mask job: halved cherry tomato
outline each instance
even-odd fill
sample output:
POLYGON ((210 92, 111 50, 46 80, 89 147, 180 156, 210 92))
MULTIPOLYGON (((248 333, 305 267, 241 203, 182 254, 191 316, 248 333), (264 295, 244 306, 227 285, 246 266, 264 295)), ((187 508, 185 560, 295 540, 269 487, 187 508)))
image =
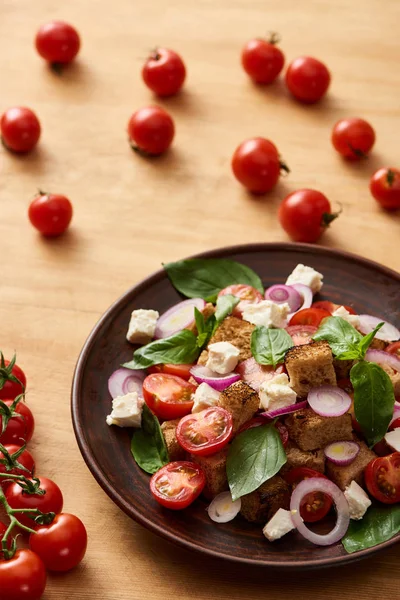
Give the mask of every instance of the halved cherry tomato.
POLYGON ((147 369, 149 374, 158 373, 164 373, 174 375, 179 377, 187 381, 190 379, 191 375, 190 371, 193 366, 192 364, 181 364, 177 365, 173 364, 161 364, 159 365, 155 365, 147 369))
POLYGON ((318 327, 323 319, 332 315, 326 310, 315 308, 307 308, 299 311, 293 315, 289 322, 289 326, 300 325, 307 325, 315 327, 318 327))
POLYGON ((147 376, 143 383, 143 395, 147 405, 160 419, 168 420, 182 417, 190 413, 193 406, 192 394, 196 391, 196 386, 175 375, 160 373, 155 373, 147 376))
POLYGON ((391 354, 396 355, 400 357, 400 341, 398 341, 388 345, 385 350, 391 354))
POLYGON ((232 295, 236 297, 241 299, 237 306, 233 309, 232 315, 241 318, 243 311, 247 305, 260 302, 263 298, 260 292, 252 286, 244 284, 234 284, 223 289, 219 292, 218 297, 225 295, 232 295))
POLYGON ((286 330, 292 338, 294 345, 297 346, 307 344, 312 341, 312 336, 316 333, 318 328, 310 325, 293 325, 286 328, 286 330))
MULTIPOLYGON (((305 522, 315 522, 320 520, 326 516, 332 505, 332 500, 330 496, 322 492, 311 492, 303 498, 300 508, 300 515, 305 522)), ((296 467, 287 472, 283 476, 287 483, 295 486, 302 480, 315 477, 328 479, 327 477, 321 473, 313 469, 306 467, 296 467)))
POLYGON ((206 478, 203 470, 198 464, 187 461, 176 461, 168 464, 163 467, 153 475, 150 481, 150 489, 153 496, 157 502, 166 507, 173 510, 178 510, 183 509, 190 505, 200 494, 204 488, 206 483, 206 478))
POLYGON ((356 313, 352 307, 346 305, 336 304, 330 301, 317 301, 312 303, 312 308, 317 308, 325 310, 331 313, 331 314, 337 309, 341 306, 342 306, 351 314, 356 314, 356 313))
MULTIPOLYGON (((238 435, 239 434, 249 429, 263 425, 269 422, 265 417, 260 416, 256 416, 251 419, 242 425, 238 431, 238 435)), ((283 447, 286 448, 289 438, 289 433, 287 428, 284 424, 279 421, 275 423, 276 430, 277 429, 281 439, 283 447)))
POLYGON ((177 440, 184 450, 195 455, 206 456, 214 454, 223 448, 228 442, 232 436, 233 424, 232 415, 228 411, 221 407, 214 406, 193 414, 188 415, 182 418, 178 424, 176 431, 177 440))
POLYGON ((272 365, 261 365, 252 357, 239 363, 235 371, 240 374, 243 381, 258 391, 262 382, 272 379, 276 374, 280 374, 284 372, 284 365, 278 365, 275 370, 272 365))
POLYGON ((388 456, 375 458, 367 465, 364 473, 366 486, 371 495, 380 502, 387 504, 392 504, 400 501, 400 452, 395 452, 388 456))

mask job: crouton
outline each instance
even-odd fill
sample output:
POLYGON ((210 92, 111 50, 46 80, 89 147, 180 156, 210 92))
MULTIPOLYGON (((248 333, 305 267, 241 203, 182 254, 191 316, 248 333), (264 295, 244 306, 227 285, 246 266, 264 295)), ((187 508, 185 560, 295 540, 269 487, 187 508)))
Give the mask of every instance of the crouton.
POLYGON ((252 418, 259 408, 259 397, 256 391, 247 384, 242 381, 237 381, 220 393, 219 405, 231 413, 233 418, 233 433, 235 434, 241 426, 252 418))
POLYGON ((206 481, 206 485, 203 491, 205 497, 210 500, 220 493, 229 489, 226 471, 226 466, 228 451, 228 447, 226 447, 218 453, 208 456, 191 455, 190 460, 200 465, 205 473, 206 481))
POLYGON ((395 397, 400 396, 400 372, 397 372, 389 366, 384 365, 386 366, 382 366, 382 367, 386 372, 389 376, 393 385, 394 389, 394 393, 395 397))
POLYGON ((332 442, 353 439, 351 415, 349 413, 336 417, 325 417, 318 415, 311 409, 306 408, 295 412, 288 416, 285 420, 285 424, 289 431, 289 436, 299 447, 302 451, 310 451, 322 448, 332 442))
POLYGON ((289 509, 290 502, 291 488, 279 475, 276 475, 264 483, 256 490, 249 494, 245 495, 241 498, 241 508, 240 512, 245 519, 250 522, 265 524, 280 508, 289 509))
POLYGON ((334 359, 333 364, 337 379, 337 380, 344 379, 348 379, 350 375, 350 371, 355 361, 351 360, 342 360, 334 359))
POLYGON ((166 444, 169 456, 170 461, 175 461, 182 460, 186 458, 186 454, 185 450, 181 447, 177 440, 176 435, 176 429, 180 419, 176 419, 174 420, 164 421, 161 426, 161 428, 166 444))
POLYGON ((387 347, 388 343, 383 340, 378 339, 375 337, 369 347, 372 349, 383 350, 387 347))
MULTIPOLYGON (((244 361, 252 356, 250 345, 251 335, 255 327, 255 326, 241 319, 228 315, 217 329, 214 335, 210 340, 210 344, 223 341, 229 342, 239 349, 240 353, 239 357, 239 361, 244 361)), ((204 365, 207 361, 208 355, 207 351, 203 351, 199 358, 198 363, 204 365)))
MULTIPOLYGON (((215 312, 215 308, 213 304, 211 303, 206 303, 205 307, 201 310, 201 312, 203 316, 205 321, 215 312)), ((191 331, 195 335, 199 334, 198 333, 197 327, 195 321, 193 321, 193 323, 185 329, 187 329, 191 331)))
POLYGON ((326 460, 326 475, 343 491, 354 479, 360 486, 364 486, 364 471, 369 462, 375 458, 376 458, 376 454, 368 448, 366 444, 356 438, 357 443, 360 445, 360 450, 357 456, 350 465, 344 466, 340 466, 335 464, 330 461, 326 460))
POLYGON ((302 467, 310 468, 322 473, 325 473, 325 455, 323 449, 321 449, 310 451, 302 451, 294 442, 290 441, 285 449, 287 457, 287 461, 281 469, 279 473, 282 474, 293 468, 302 467))
POLYGON ((293 347, 286 353, 285 360, 285 364, 290 380, 291 387, 295 390, 298 396, 305 397, 312 388, 324 385, 336 385, 336 376, 333 365, 333 354, 327 341, 320 341, 293 347))

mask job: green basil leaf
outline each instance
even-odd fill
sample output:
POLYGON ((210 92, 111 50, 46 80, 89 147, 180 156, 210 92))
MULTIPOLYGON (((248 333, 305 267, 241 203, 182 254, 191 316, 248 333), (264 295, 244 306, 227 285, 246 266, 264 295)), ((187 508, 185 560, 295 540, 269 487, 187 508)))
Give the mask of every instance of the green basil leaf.
POLYGON ((290 335, 283 329, 270 329, 260 325, 253 330, 251 338, 251 347, 252 355, 259 364, 266 365, 273 365, 275 368, 277 364, 284 362, 285 353, 293 346, 293 341, 290 335))
POLYGON ((150 474, 154 473, 169 462, 169 457, 165 441, 158 419, 145 404, 143 407, 141 428, 134 432, 131 441, 131 452, 137 464, 146 472, 150 474))
POLYGON ((245 265, 239 263, 228 259, 189 259, 163 265, 167 273, 169 278, 176 289, 184 295, 190 298, 199 297, 211 302, 215 302, 219 291, 228 286, 234 284, 245 284, 253 286, 262 293, 264 292, 261 280, 257 274, 250 268, 245 265))
POLYGON ((354 390, 354 406, 355 416, 368 443, 371 447, 381 440, 386 433, 393 413, 395 399, 393 385, 387 373, 378 364, 362 361, 353 366, 350 372, 350 377, 354 390))
POLYGON ((277 430, 273 425, 269 424, 250 429, 235 437, 229 449, 227 461, 227 475, 232 497, 235 500, 255 490, 266 481, 274 476, 287 461, 286 454, 281 439, 277 430))
POLYGON ((383 328, 384 322, 378 324, 376 328, 371 332, 362 338, 359 344, 360 358, 364 358, 366 353, 377 333, 382 326, 383 328))
POLYGON ((400 505, 387 507, 379 506, 370 507, 361 521, 351 521, 347 532, 342 541, 343 546, 348 553, 353 553, 365 549, 373 547, 390 539, 395 535, 400 532, 400 505))
POLYGON ((229 294, 221 296, 217 299, 216 307, 215 316, 217 322, 220 323, 230 314, 240 301, 240 298, 234 296, 229 294))
POLYGON ((328 317, 323 320, 321 325, 313 337, 315 341, 327 340, 334 355, 341 360, 348 360, 361 358, 360 353, 359 344, 362 339, 361 334, 351 325, 346 321, 340 317, 328 317))
POLYGON ((194 363, 197 359, 200 351, 197 345, 197 337, 190 331, 185 329, 169 337, 154 341, 136 350, 133 355, 133 360, 123 364, 123 367, 131 369, 143 369, 154 365, 167 363, 174 364, 189 364, 194 363))

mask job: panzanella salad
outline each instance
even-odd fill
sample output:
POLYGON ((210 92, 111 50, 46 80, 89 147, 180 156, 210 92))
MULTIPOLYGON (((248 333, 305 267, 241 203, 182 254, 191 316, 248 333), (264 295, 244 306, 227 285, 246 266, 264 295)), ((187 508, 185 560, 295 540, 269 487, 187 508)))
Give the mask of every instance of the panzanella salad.
POLYGON ((218 524, 240 517, 259 526, 270 543, 295 530, 316 545, 331 545, 341 540, 348 553, 379 544, 400 532, 400 332, 395 326, 375 316, 355 313, 352 307, 313 299, 321 289, 323 276, 311 267, 299 264, 283 283, 264 289, 260 277, 247 266, 225 259, 191 259, 164 265, 171 282, 186 299, 160 315, 152 306, 133 310, 127 333, 128 342, 142 345, 134 351, 132 360, 110 375, 109 388, 113 401, 107 424, 134 428, 131 446, 132 455, 140 468, 152 475, 149 485, 153 497, 162 505, 175 510, 187 508, 201 494, 210 501, 207 514, 218 524), (334 509, 337 518, 334 527, 328 534, 317 534, 308 524, 325 519, 334 509))

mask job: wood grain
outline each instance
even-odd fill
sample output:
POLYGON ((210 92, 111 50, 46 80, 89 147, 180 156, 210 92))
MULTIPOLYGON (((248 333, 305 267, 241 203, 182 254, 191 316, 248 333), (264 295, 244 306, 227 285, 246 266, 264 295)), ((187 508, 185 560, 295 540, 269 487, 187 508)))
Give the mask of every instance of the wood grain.
POLYGON ((220 599, 248 599, 267 594, 282 600, 294 596, 366 598, 385 587, 385 595, 396 597, 399 583, 398 548, 361 565, 314 575, 295 576, 283 582, 281 576, 203 559, 176 548, 146 532, 118 511, 96 484, 82 461, 72 432, 69 404, 70 383, 77 355, 89 331, 103 311, 130 286, 159 267, 159 263, 218 246, 251 241, 279 241, 287 239, 275 220, 279 201, 288 192, 301 187, 317 187, 345 209, 322 243, 353 251, 400 270, 400 258, 395 245, 400 235, 400 217, 380 212, 368 191, 368 177, 381 165, 397 166, 400 82, 400 42, 395 24, 400 20, 400 4, 393 0, 383 6, 381 0, 326 1, 197 0, 136 0, 88 0, 57 4, 50 0, 3 0, 0 7, 0 70, 2 77, 1 110, 13 105, 27 105, 37 111, 44 129, 39 149, 26 158, 0 153, 0 247, 2 259, 0 296, 1 348, 9 356, 16 348, 29 382, 29 401, 38 422, 32 446, 40 473, 55 478, 65 492, 65 509, 78 514, 88 525, 90 544, 85 564, 72 574, 51 578, 44 599, 160 600, 168 596, 206 600, 211 594, 220 599), (156 43, 181 51, 188 65, 187 89, 178 97, 162 102, 176 119, 177 133, 173 151, 151 163, 131 154, 124 129, 132 110, 155 101, 139 79, 142 60, 156 43), (246 39, 272 29, 281 32, 287 60, 306 53, 326 61, 333 74, 331 93, 321 105, 306 108, 291 101, 280 82, 266 89, 250 85, 239 65, 239 51, 246 39), (255 200, 242 191, 230 175, 230 158, 237 143, 252 135, 263 135, 274 140, 293 171, 268 198, 255 200), (60 78, 48 70, 33 50, 33 34, 41 23, 52 18, 68 19, 82 32, 83 46, 79 61, 60 78), (44 241, 31 229, 26 217, 27 205, 38 187, 67 194, 75 205, 73 229, 60 240, 44 241), (361 116, 373 122, 379 139, 371 159, 355 165, 344 164, 330 147, 329 137, 332 124, 342 116, 361 116))

